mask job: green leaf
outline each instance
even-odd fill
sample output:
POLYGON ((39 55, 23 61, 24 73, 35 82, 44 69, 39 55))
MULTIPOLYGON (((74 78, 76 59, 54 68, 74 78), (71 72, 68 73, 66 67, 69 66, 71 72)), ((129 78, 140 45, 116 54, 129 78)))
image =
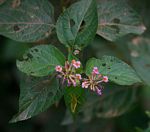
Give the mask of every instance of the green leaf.
POLYGON ((137 37, 133 39, 131 43, 129 43, 129 47, 131 55, 131 61, 133 65, 133 66, 136 70, 139 75, 146 84, 150 86, 150 73, 149 75, 150 71, 150 39, 148 39, 140 37, 137 37))
POLYGON ((31 48, 27 51, 26 52, 23 56, 23 60, 19 61, 18 59, 17 62, 17 66, 19 70, 29 75, 36 76, 46 76, 53 72, 55 68, 56 65, 64 65, 65 59, 64 55, 56 48, 54 46, 50 45, 42 45, 31 48))
POLYGON ((110 118, 119 116, 125 113, 134 108, 134 105, 132 105, 136 102, 137 88, 139 86, 131 86, 133 87, 125 86, 121 86, 110 83, 108 84, 107 84, 103 90, 103 92, 102 96, 98 96, 94 93, 87 91, 89 90, 84 91, 86 92, 86 102, 85 102, 80 110, 80 112, 77 117, 75 121, 73 119, 71 115, 67 110, 66 113, 66 114, 64 119, 62 123, 64 125, 69 125, 75 123, 79 124, 84 123, 91 123, 92 119, 96 117, 97 117, 101 119, 102 117, 103 119, 103 121, 108 120, 103 118, 105 118, 110 118))
POLYGON ((62 89, 59 88, 59 85, 56 79, 54 78, 47 78, 49 77, 42 78, 24 77, 23 77, 21 81, 20 90, 19 106, 19 110, 18 114, 15 115, 10 122, 15 122, 23 120, 25 120, 34 116, 46 110, 53 104, 60 100, 61 96, 62 98, 63 93, 62 89))
POLYGON ((150 132, 150 126, 145 130, 144 130, 140 128, 136 128, 136 131, 134 132, 150 132))
POLYGON ((100 0, 99 4, 98 5, 98 13, 99 21, 97 33, 98 34, 108 40, 113 41, 114 41, 120 37, 121 37, 127 34, 131 33, 138 34, 142 34, 145 30, 146 29, 144 25, 142 24, 141 19, 137 13, 130 7, 129 7, 125 1, 117 0, 100 0))
POLYGON ((107 85, 106 85, 104 90, 103 91, 103 95, 100 97, 94 94, 92 94, 90 93, 88 97, 87 95, 87 100, 83 107, 82 111, 83 111, 84 114, 87 111, 92 111, 87 113, 89 113, 88 117, 89 116, 91 116, 91 118, 95 116, 100 117, 106 118, 110 118, 122 115, 123 114, 128 111, 128 110, 132 108, 134 101, 135 103, 136 97, 136 91, 137 91, 135 87, 121 86, 113 84, 109 84, 107 85))
POLYGON ((50 35, 52 30, 54 26, 53 11, 53 7, 49 1, 47 0, 8 0, 1 4, 0 7, 0 35, 2 35, 10 38, 17 41, 26 42, 32 42, 40 40, 46 38, 50 35))
POLYGON ((79 111, 81 107, 85 101, 85 93, 84 89, 83 89, 80 87, 67 87, 65 88, 64 99, 67 107, 73 115, 77 114, 79 111))
POLYGON ((135 83, 141 82, 141 81, 134 70, 127 64, 115 57, 107 56, 103 56, 102 59, 97 59, 93 58, 88 61, 86 67, 86 74, 91 74, 93 67, 98 67, 99 70, 102 75, 104 75, 108 76, 109 80, 121 85, 131 85, 135 83))
POLYGON ((65 44, 68 47, 72 47, 78 49, 79 49, 87 45, 94 37, 96 33, 98 22, 97 11, 96 4, 95 0, 82 0, 74 4, 63 12, 58 19, 56 25, 57 35, 61 43, 65 44))

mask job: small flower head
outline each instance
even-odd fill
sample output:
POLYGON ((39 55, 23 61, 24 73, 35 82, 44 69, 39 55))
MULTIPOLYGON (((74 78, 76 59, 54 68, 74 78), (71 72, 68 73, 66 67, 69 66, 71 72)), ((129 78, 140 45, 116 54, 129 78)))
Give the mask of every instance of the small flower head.
POLYGON ((108 82, 108 78, 107 76, 103 76, 103 75, 99 73, 99 71, 98 67, 93 67, 93 69, 90 75, 86 78, 82 78, 81 74, 77 73, 77 70, 76 69, 80 67, 81 64, 80 61, 72 60, 71 63, 68 61, 65 62, 65 66, 63 67, 59 66, 59 65, 55 67, 55 69, 57 72, 57 78, 58 78, 62 80, 62 84, 67 84, 68 87, 71 86, 75 87, 80 84, 83 86, 81 87, 86 89, 88 88, 93 91, 97 93, 98 95, 102 95, 102 90, 103 88, 102 83, 106 83, 108 82))
POLYGON ((99 72, 98 67, 94 67, 93 70, 93 74, 97 74, 98 76, 99 72))
POLYGON ((58 66, 55 67, 55 70, 58 72, 62 72, 62 67, 58 65, 58 66))
POLYGON ((82 81, 82 88, 88 88, 89 86, 88 82, 84 81, 83 83, 82 81))
POLYGON ((72 60, 72 64, 76 69, 79 68, 80 68, 81 62, 79 61, 72 60))
POLYGON ((80 84, 80 80, 82 79, 81 75, 77 73, 76 68, 80 67, 80 61, 72 60, 72 61, 70 64, 68 60, 67 62, 66 60, 65 65, 64 67, 58 66, 55 67, 55 71, 56 70, 58 74, 57 73, 57 78, 61 79, 62 80, 62 84, 66 84, 67 82, 67 86, 71 86, 71 85, 75 87, 79 84, 80 84))
POLYGON ((84 88, 91 88, 89 89, 95 92, 99 95, 102 95, 102 87, 103 89, 102 84, 104 81, 105 83, 108 82, 108 77, 107 76, 103 76, 103 75, 99 73, 99 71, 97 67, 94 67, 92 72, 91 75, 89 75, 87 79, 83 79, 82 86, 84 88))
POLYGON ((76 61, 76 67, 79 68, 80 68, 81 62, 80 61, 76 61))
POLYGON ((81 80, 82 79, 81 74, 76 74, 76 76, 77 80, 81 80))
POLYGON ((107 82, 106 83, 108 82, 108 77, 107 76, 103 76, 103 82, 107 82))

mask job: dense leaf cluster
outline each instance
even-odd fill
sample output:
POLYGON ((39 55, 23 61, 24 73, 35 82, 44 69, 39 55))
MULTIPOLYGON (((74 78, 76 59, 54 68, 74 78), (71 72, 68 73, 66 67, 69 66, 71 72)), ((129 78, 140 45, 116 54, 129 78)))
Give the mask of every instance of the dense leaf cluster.
MULTIPOLYGON (((102 0, 98 1, 94 0, 79 0, 64 10, 56 20, 54 18, 54 9, 51 3, 47 0, 19 0, 19 2, 15 0, 6 0, 0 4, 0 35, 2 35, 17 41, 34 43, 40 40, 47 39, 56 33, 59 40, 68 50, 68 54, 67 55, 55 47, 53 43, 47 43, 35 46, 27 50, 21 59, 17 60, 17 67, 21 72, 25 73, 21 78, 20 88, 19 111, 10 122, 16 122, 30 118, 46 110, 53 104, 57 103, 63 96, 67 107, 74 117, 77 113, 81 113, 86 116, 88 114, 90 120, 93 116, 102 117, 112 117, 120 115, 129 109, 132 104, 134 103, 137 89, 137 87, 141 86, 144 82, 148 85, 150 85, 148 72, 150 71, 148 62, 150 64, 149 55, 150 49, 149 40, 142 37, 137 37, 128 43, 128 47, 131 52, 127 55, 131 57, 131 62, 134 68, 133 68, 128 64, 116 57, 103 55, 100 59, 94 58, 87 58, 88 60, 85 65, 80 55, 86 46, 88 46, 92 42, 96 35, 96 34, 111 42, 118 41, 118 39, 128 34, 134 34, 141 35, 146 29, 139 16, 125 1, 115 0, 102 0), (55 67, 58 65, 64 66, 66 60, 70 61, 74 59, 77 60, 81 60, 83 66, 81 68, 79 74, 90 75, 93 67, 98 67, 102 75, 108 76, 109 80, 109 84, 105 86, 105 90, 102 96, 100 97, 92 93, 81 88, 80 84, 74 88, 75 87, 69 87, 62 85, 56 77, 55 67), (80 52, 79 55, 75 55, 75 51, 80 52)), ((103 46, 99 52, 100 54, 103 50, 103 46)))

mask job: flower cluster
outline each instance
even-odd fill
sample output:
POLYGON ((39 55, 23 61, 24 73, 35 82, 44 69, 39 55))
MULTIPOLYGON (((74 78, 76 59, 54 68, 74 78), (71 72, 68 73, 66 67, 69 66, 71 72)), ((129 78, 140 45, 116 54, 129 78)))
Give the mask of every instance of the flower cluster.
POLYGON ((98 68, 96 67, 94 67, 92 72, 91 75, 90 75, 85 79, 83 79, 82 86, 82 88, 90 88, 92 91, 97 92, 98 95, 101 95, 102 94, 102 90, 103 86, 100 84, 104 82, 105 83, 109 82, 108 81, 108 77, 106 76, 102 76, 102 74, 100 74, 98 68))
POLYGON ((65 84, 63 83, 67 83, 68 86, 72 86, 71 85, 75 87, 76 87, 77 84, 79 84, 81 79, 82 79, 81 75, 76 72, 76 69, 80 68, 81 63, 79 62, 81 61, 72 60, 72 61, 70 64, 67 60, 65 63, 65 66, 64 67, 60 66, 59 65, 55 67, 56 72, 58 72, 58 73, 57 77, 62 79, 62 83, 65 84))
POLYGON ((55 67, 55 69, 58 74, 57 76, 62 79, 62 84, 67 83, 68 86, 72 86, 76 87, 76 86, 81 84, 83 89, 84 88, 86 89, 88 88, 93 91, 97 93, 99 95, 103 94, 102 93, 102 87, 103 89, 102 83, 106 83, 108 82, 108 78, 107 76, 103 76, 103 75, 99 73, 98 67, 94 67, 91 74, 86 78, 82 78, 81 75, 82 74, 77 73, 76 69, 80 68, 81 64, 80 61, 72 60, 72 61, 70 64, 67 60, 65 63, 65 66, 64 67, 60 66, 59 65, 55 67))

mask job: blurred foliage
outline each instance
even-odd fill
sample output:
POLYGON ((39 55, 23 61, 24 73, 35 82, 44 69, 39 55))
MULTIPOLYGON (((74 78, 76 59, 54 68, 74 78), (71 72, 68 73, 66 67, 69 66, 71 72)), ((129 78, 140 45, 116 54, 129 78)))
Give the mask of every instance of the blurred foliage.
MULTIPOLYGON (((134 67, 138 73, 142 80, 146 81, 145 82, 145 86, 139 86, 139 85, 128 87, 124 87, 117 85, 112 84, 108 85, 104 91, 104 95, 101 99, 92 94, 88 99, 91 104, 85 104, 84 109, 81 111, 79 116, 74 124, 72 118, 68 112, 65 113, 65 104, 63 100, 58 104, 53 105, 48 111, 41 114, 33 118, 26 121, 15 124, 8 124, 8 122, 11 118, 18 110, 19 86, 19 82, 20 78, 19 74, 16 68, 16 58, 18 59, 21 57, 25 50, 34 45, 38 45, 38 43, 29 44, 25 43, 20 43, 0 36, 1 47, 0 48, 0 97, 1 101, 0 108, 0 132, 47 132, 51 131, 72 132, 97 132, 101 131, 106 132, 149 132, 149 118, 145 112, 150 110, 150 87, 146 85, 147 84, 149 85, 150 80, 149 73, 149 68, 150 56, 148 47, 150 43, 149 36, 150 38, 150 20, 149 16, 150 10, 150 0, 129 0, 128 3, 139 13, 142 18, 147 29, 145 33, 141 36, 142 42, 139 44, 130 46, 136 40, 137 36, 133 35, 129 35, 119 39, 114 42, 110 42, 106 40, 99 36, 96 36, 94 40, 82 53, 80 57, 83 58, 83 62, 86 62, 88 57, 95 57, 100 58, 104 55, 112 55, 117 57, 123 60, 134 67), (136 50, 138 50, 138 53, 142 53, 141 57, 136 57, 137 54, 136 50), (95 107, 88 107, 85 105, 92 105, 95 107), (146 64, 146 68, 142 66, 146 64)), ((68 0, 64 3, 61 3, 61 1, 51 0, 51 1, 55 8, 55 18, 57 18, 62 9, 61 6, 65 4, 67 8, 75 0, 68 0)), ((65 51, 59 43, 55 36, 46 41, 54 42, 57 47, 62 50, 65 51)), ((44 39, 41 43, 45 43, 44 39)))

